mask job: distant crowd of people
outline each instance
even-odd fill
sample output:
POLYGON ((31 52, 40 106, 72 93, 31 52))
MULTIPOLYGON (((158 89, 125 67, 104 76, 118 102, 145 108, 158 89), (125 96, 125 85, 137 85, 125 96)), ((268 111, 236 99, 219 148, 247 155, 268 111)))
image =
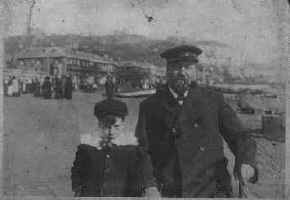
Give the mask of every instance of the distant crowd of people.
POLYGON ((157 77, 153 77, 145 79, 129 79, 123 78, 125 79, 118 79, 118 80, 115 84, 116 90, 120 92, 121 91, 147 90, 157 88, 161 85, 164 85, 166 80, 165 79, 164 77, 158 76, 157 77))
POLYGON ((108 74, 102 77, 90 76, 88 75, 79 77, 77 76, 64 75, 60 76, 47 76, 42 78, 38 76, 32 77, 21 77, 9 76, 4 79, 4 92, 5 96, 18 97, 24 94, 32 93, 34 97, 41 97, 45 99, 72 99, 72 92, 80 90, 81 91, 90 93, 95 92, 100 89, 102 90, 105 89, 106 96, 109 98, 113 97, 114 93, 119 92, 126 91, 147 89, 158 88, 158 86, 163 84, 163 78, 157 77, 154 81, 146 79, 140 80, 129 80, 127 79, 117 80, 117 78, 111 74, 108 74))
POLYGON ((63 75, 58 77, 51 77, 47 76, 43 79, 37 77, 31 78, 17 78, 14 76, 10 76, 4 80, 4 95, 12 97, 18 97, 22 94, 33 94, 34 97, 41 97, 45 99, 52 99, 50 98, 59 99, 72 99, 73 85, 72 78, 68 75, 63 75))

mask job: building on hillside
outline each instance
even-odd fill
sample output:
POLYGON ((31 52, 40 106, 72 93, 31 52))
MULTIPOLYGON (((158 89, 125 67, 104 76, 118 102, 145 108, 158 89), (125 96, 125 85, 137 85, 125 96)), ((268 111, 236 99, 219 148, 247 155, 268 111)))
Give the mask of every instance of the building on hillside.
POLYGON ((50 76, 56 76, 68 74, 75 75, 79 77, 93 74, 97 76, 104 75, 108 73, 113 73, 118 65, 111 59, 102 57, 94 54, 78 51, 71 49, 59 47, 36 47, 32 48, 26 49, 16 55, 17 64, 17 68, 24 71, 32 71, 38 73, 43 73, 50 76))

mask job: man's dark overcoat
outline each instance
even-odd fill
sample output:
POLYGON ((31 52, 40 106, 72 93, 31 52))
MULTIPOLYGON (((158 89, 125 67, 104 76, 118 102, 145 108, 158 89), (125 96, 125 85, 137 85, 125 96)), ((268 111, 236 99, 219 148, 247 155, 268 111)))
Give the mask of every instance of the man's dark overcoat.
POLYGON ((69 77, 66 78, 64 93, 64 97, 67 99, 72 99, 72 95, 73 87, 72 79, 69 77))
POLYGON ((152 171, 152 167, 147 153, 143 151, 140 147, 132 145, 119 146, 115 145, 108 149, 97 149, 97 147, 86 144, 80 144, 78 148, 73 166, 71 170, 72 190, 76 192, 76 196, 87 197, 109 196, 114 197, 141 196, 145 187, 157 186, 152 171))
POLYGON ((63 94, 62 90, 63 92, 62 84, 62 80, 60 78, 56 77, 55 79, 55 83, 54 87, 55 85, 54 91, 55 89, 55 99, 59 99, 63 98, 63 94))
POLYGON ((241 163, 249 164, 255 167, 254 157, 256 145, 245 133, 235 113, 224 101, 223 96, 209 89, 192 84, 187 97, 184 101, 181 107, 170 92, 167 86, 162 87, 153 95, 146 99, 140 104, 139 117, 136 129, 136 135, 141 145, 146 147, 151 157, 155 175, 160 185, 162 196, 176 197, 223 197, 231 195, 230 177, 226 169, 227 161, 224 156, 222 139, 223 137, 236 157, 235 169, 239 168, 241 163))
POLYGON ((37 97, 41 96, 41 86, 39 81, 37 79, 34 83, 34 88, 33 93, 35 97, 37 97))

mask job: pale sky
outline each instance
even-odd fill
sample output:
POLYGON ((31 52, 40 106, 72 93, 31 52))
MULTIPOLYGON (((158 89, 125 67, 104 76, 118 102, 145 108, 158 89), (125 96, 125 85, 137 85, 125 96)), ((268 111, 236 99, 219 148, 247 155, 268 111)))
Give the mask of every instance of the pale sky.
MULTIPOLYGON (((234 54, 232 56, 242 55, 246 55, 250 61, 261 63, 267 63, 277 59, 279 55, 279 45, 278 41, 276 20, 274 16, 271 0, 37 0, 33 15, 33 27, 41 30, 48 34, 65 34, 70 33, 87 35, 92 34, 102 35, 107 34, 111 34, 117 31, 121 31, 132 34, 144 35, 153 38, 160 39, 164 39, 170 36, 185 37, 190 41, 209 40, 214 40, 228 44, 232 48, 226 52, 234 54), (149 23, 144 15, 152 16, 153 20, 149 23)), ((11 25, 9 31, 10 35, 21 34, 25 32, 25 26, 27 19, 28 6, 22 3, 14 6, 11 21, 11 25)))

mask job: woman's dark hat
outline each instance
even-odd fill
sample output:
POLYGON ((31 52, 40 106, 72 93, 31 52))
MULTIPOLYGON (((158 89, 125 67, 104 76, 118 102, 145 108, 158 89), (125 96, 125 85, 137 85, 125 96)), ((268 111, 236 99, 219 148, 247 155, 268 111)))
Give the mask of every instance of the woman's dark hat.
POLYGON ((101 119, 105 117, 106 116, 111 115, 120 117, 124 118, 127 114, 128 116, 128 111, 126 103, 123 102, 118 100, 112 99, 106 99, 95 104, 94 113, 95 116, 99 119, 101 119))

